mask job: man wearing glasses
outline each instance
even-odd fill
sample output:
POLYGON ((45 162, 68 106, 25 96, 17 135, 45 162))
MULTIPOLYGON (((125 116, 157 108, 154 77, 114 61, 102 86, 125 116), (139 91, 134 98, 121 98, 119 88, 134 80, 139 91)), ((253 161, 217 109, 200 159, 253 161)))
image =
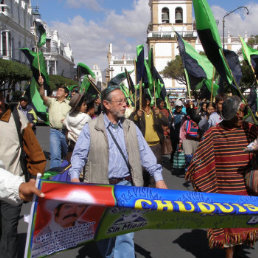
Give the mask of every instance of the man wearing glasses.
MULTIPOLYGON (((72 166, 70 172, 72 182, 79 182, 79 175, 86 163, 86 170, 85 181, 90 183, 107 184, 115 184, 131 186, 143 186, 143 182, 142 167, 144 167, 155 180, 157 188, 167 188, 162 176, 162 166, 158 164, 156 158, 144 138, 138 127, 131 121, 124 118, 126 107, 126 99, 119 87, 112 86, 104 90, 101 95, 101 103, 103 111, 96 119, 85 125, 81 133, 75 146, 71 161, 72 166)), ((99 241, 98 246, 103 257, 127 257, 135 257, 134 248, 134 240, 133 242, 134 233, 130 233, 110 239, 99 241)))

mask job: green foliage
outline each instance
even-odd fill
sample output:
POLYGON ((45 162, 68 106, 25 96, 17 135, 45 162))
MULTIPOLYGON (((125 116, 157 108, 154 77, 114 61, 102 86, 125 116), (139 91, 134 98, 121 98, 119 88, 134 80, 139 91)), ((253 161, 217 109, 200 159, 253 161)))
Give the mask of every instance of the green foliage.
POLYGON ((32 73, 30 69, 27 65, 19 63, 15 61, 0 59, 0 88, 7 84, 9 89, 10 89, 14 88, 16 83, 23 81, 30 80, 32 75, 32 73))
POLYGON ((64 77, 59 75, 49 75, 49 79, 50 85, 51 90, 55 90, 58 86, 63 85, 67 86, 72 85, 78 85, 78 82, 73 80, 69 78, 64 77))
POLYGON ((251 36, 253 37, 249 38, 247 44, 252 48, 253 48, 255 47, 253 46, 258 44, 258 35, 254 35, 256 36, 251 36))
POLYGON ((163 73, 164 77, 169 78, 176 79, 179 83, 184 84, 186 85, 185 74, 184 75, 184 70, 181 57, 177 55, 175 59, 171 61, 168 62, 167 65, 162 72, 162 75, 163 73))
POLYGON ((240 83, 240 87, 242 92, 244 91, 251 86, 256 82, 254 74, 252 70, 248 64, 247 65, 246 61, 242 61, 241 66, 243 75, 240 83))

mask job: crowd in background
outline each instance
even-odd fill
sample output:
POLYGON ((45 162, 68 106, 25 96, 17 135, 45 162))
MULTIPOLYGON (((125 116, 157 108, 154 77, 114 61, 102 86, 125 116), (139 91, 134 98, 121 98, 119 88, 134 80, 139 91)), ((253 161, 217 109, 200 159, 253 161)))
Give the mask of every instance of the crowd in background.
MULTIPOLYGON (((238 97, 216 96, 214 103, 206 100, 184 99, 177 99, 170 102, 168 107, 166 101, 162 99, 156 99, 153 106, 150 96, 144 92, 142 100, 136 103, 136 108, 129 106, 127 101, 119 87, 108 88, 100 95, 96 96, 80 93, 78 88, 74 88, 70 93, 65 86, 60 86, 57 90, 56 97, 45 96, 42 76, 39 80, 41 97, 48 108, 50 132, 50 169, 60 167, 64 159, 70 161, 72 165, 70 176, 73 182, 85 182, 119 184, 125 181, 131 185, 166 188, 161 173, 161 167, 163 156, 169 157, 173 170, 177 170, 186 175, 186 181, 191 181, 197 191, 225 193, 246 195, 250 194, 245 184, 245 172, 251 169, 249 164, 255 155, 246 154, 243 150, 249 144, 257 138, 257 126, 244 121, 249 119, 247 106, 238 97), (91 173, 87 164, 88 160, 106 164, 102 165, 91 163, 97 167, 108 170, 108 179, 99 174, 95 182, 90 179, 91 173), (236 161, 229 162, 233 155, 241 158, 241 164, 236 161), (97 144, 101 138, 103 142, 108 142, 107 151, 103 149, 106 144, 97 144), (208 176, 219 177, 218 182, 214 183, 208 176), (112 167, 111 163, 117 158, 116 167, 112 167), (99 136, 100 130, 104 132, 104 139, 99 136), (145 168, 139 176, 139 166, 145 168), (113 171, 121 169, 122 173, 118 175, 113 171), (201 179, 196 173, 199 171, 204 175, 201 179), (129 128, 127 133, 124 126, 125 122, 129 128), (139 179, 143 175, 143 182, 139 179), (230 179, 234 177, 234 184, 230 179), (227 168, 228 175, 224 174, 227 168), (205 178, 207 184, 203 184, 205 178), (238 189, 235 184, 237 181, 238 189)), ((0 159, 5 169, 22 178, 24 170, 22 163, 24 144, 21 143, 27 135, 27 144, 33 145, 34 150, 27 150, 25 154, 32 162, 32 171, 35 164, 42 164, 35 170, 44 172, 46 161, 35 136, 38 119, 36 112, 26 96, 20 96, 17 107, 8 106, 1 94, 0 159), (37 153, 37 157, 32 155, 33 152, 37 153), (28 141, 29 136, 34 143, 28 141), (3 135, 7 136, 3 142, 3 135)), ((1 238, 1 250, 5 251, 6 257, 17 257, 17 227, 21 206, 15 206, 4 201, 0 201, 2 225, 1 238)), ((237 230, 227 229, 211 229, 208 234, 210 246, 225 248, 227 257, 232 257, 233 246, 244 243, 253 243, 257 237, 257 229, 248 229, 250 234, 244 234, 242 229, 237 230), (237 241, 228 237, 235 234, 239 237, 237 241)), ((131 234, 128 239, 122 238, 122 243, 133 241, 131 234)), ((101 249, 104 256, 111 250, 101 249)))

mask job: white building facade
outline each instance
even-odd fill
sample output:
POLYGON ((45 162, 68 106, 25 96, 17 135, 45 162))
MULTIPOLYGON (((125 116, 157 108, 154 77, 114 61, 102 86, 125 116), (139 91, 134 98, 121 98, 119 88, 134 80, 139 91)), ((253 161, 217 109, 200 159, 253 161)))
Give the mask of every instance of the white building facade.
POLYGON ((50 30, 50 29, 45 22, 44 24, 47 34, 46 44, 45 45, 41 47, 41 52, 42 51, 46 61, 47 71, 49 75, 60 75, 65 77, 68 78, 74 79, 75 75, 74 65, 74 60, 72 51, 70 43, 64 44, 61 40, 57 30, 50 30))
POLYGON ((19 49, 24 47, 33 48, 35 44, 34 37, 31 33, 31 27, 33 23, 33 18, 31 6, 31 0, 25 0, 24 1, 18 0, 1 0, 0 5, 0 57, 4 59, 10 60, 14 60, 23 63, 28 63, 27 58, 23 55, 19 49))
MULTIPOLYGON (((0 0, 0 58, 17 61, 23 63, 29 64, 28 60, 20 50, 20 48, 24 48, 35 49, 35 42, 33 22, 35 18, 39 18, 40 16, 37 9, 32 11, 31 0, 0 0)), ((47 70, 49 74, 61 75, 68 78, 74 78, 74 62, 71 47, 69 43, 64 45, 61 41, 57 31, 50 31, 45 24, 47 31, 47 44, 41 48, 43 52, 46 60, 47 70)))
MULTIPOLYGON (((106 76, 106 80, 107 82, 114 77, 119 74, 125 72, 125 68, 128 72, 134 71, 130 74, 135 85, 135 63, 135 59, 130 58, 125 55, 120 58, 117 57, 113 55, 112 50, 112 44, 109 44, 109 49, 107 57, 108 57, 108 67, 106 76)), ((124 83, 127 87, 128 86, 127 81, 126 79, 124 82, 124 83)))

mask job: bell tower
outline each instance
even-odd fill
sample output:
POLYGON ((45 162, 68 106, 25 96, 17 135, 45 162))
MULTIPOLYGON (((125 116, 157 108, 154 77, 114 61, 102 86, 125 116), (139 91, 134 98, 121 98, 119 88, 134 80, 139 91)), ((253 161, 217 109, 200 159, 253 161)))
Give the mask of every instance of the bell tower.
MULTIPOLYGON (((147 43, 149 48, 153 48, 154 63, 158 71, 160 72, 164 69, 168 62, 174 59, 179 54, 177 42, 175 35, 176 30, 185 40, 189 42, 195 46, 195 44, 197 37, 197 33, 194 27, 192 13, 192 0, 149 0, 149 4, 151 13, 151 20, 148 27, 147 34, 147 43)), ((178 84, 175 80, 164 78, 165 85, 168 90, 173 90, 173 88, 184 87, 178 84)))

